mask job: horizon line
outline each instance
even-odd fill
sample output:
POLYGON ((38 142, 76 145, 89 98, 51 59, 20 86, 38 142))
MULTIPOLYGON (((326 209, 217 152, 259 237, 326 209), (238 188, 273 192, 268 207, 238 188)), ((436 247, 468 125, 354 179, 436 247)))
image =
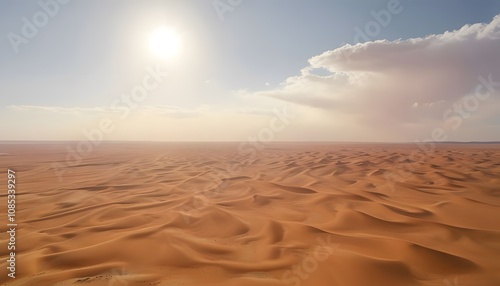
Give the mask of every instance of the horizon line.
MULTIPOLYGON (((420 143, 425 144, 429 143, 444 144, 500 144, 500 141, 493 140, 489 141, 428 141, 422 142, 412 141, 344 141, 322 140, 281 140, 279 141, 256 141, 258 142, 267 144, 270 143, 323 143, 366 144, 416 144, 420 143)), ((232 140, 216 141, 188 140, 190 141, 174 140, 169 141, 167 140, 102 140, 99 144, 106 143, 237 143, 250 142, 247 140, 232 140)), ((0 144, 9 143, 65 143, 85 141, 90 141, 88 140, 0 140, 0 144)))

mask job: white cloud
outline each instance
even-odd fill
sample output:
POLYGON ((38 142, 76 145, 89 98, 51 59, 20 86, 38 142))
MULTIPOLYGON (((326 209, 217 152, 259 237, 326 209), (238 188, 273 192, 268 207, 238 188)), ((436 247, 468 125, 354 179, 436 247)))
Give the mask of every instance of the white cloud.
MULTIPOLYGON (((125 106, 121 106, 120 108, 106 107, 71 107, 49 106, 21 105, 13 105, 6 107, 15 111, 40 111, 56 113, 67 113, 90 114, 118 114, 122 113, 125 106)), ((203 109, 185 109, 175 106, 163 105, 150 106, 144 105, 142 106, 130 108, 131 111, 141 114, 143 113, 160 115, 164 115, 170 117, 187 117, 196 116, 203 112, 203 109)))
POLYGON ((105 109, 107 108, 99 107, 86 108, 78 107, 71 107, 49 106, 26 105, 9 105, 11 106, 7 106, 7 108, 16 111, 35 111, 58 112, 75 113, 82 112, 112 112, 105 109))
MULTIPOLYGON (((273 109, 255 108, 248 107, 228 108, 222 108, 215 106, 204 105, 194 108, 189 109, 170 105, 142 105, 133 108, 129 111, 139 115, 143 114, 182 118, 185 117, 195 117, 212 114, 227 115, 244 114, 262 116, 271 116, 274 114, 273 109)), ((119 108, 107 107, 72 107, 50 106, 26 105, 12 105, 6 107, 12 111, 29 112, 37 111, 61 114, 67 113, 70 114, 85 114, 89 115, 96 114, 119 114, 123 112, 124 105, 119 108)))
MULTIPOLYGON (((419 38, 391 41, 383 40, 344 46, 313 57, 309 60, 310 65, 302 70, 300 75, 287 79, 279 89, 256 92, 253 94, 276 98, 298 104, 328 111, 339 120, 346 119, 345 124, 383 129, 394 128, 394 132, 410 126, 417 126, 431 128, 443 122, 443 113, 466 96, 474 93, 475 89, 480 82, 479 77, 486 79, 490 76, 497 85, 500 83, 500 15, 494 18, 491 23, 467 25, 458 30, 419 38), (330 71, 330 75, 318 75, 313 72, 319 69, 330 71)), ((495 95, 482 102, 474 114, 491 121, 499 116, 494 110, 500 106, 499 101, 500 87, 496 86, 495 95)))

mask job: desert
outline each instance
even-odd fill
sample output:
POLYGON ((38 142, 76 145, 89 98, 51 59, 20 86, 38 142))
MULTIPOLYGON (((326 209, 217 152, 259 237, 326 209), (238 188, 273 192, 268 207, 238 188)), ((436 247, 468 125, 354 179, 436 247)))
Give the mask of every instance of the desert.
MULTIPOLYGON (((278 142, 268 144, 253 157, 238 152, 238 143, 181 143, 121 142, 105 143, 79 162, 69 164, 62 170, 54 170, 54 163, 65 164, 68 142, 1 144, 0 169, 16 171, 16 218, 17 222, 16 253, 16 279, 1 276, 2 285, 340 285, 500 285, 500 227, 498 216, 500 209, 500 144, 436 144, 432 150, 421 150, 415 144, 278 142)), ((6 226, 2 224, 2 245, 7 245, 6 226)), ((7 247, 1 247, 2 257, 8 257, 7 247)), ((2 221, 6 221, 7 210, 2 210, 2 221)), ((9 267, 4 258, 0 268, 9 267)))

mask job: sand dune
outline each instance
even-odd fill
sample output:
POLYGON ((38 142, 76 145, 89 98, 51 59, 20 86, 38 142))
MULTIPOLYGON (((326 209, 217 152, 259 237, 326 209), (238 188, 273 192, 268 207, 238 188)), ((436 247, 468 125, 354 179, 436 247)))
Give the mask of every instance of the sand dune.
MULTIPOLYGON (((95 149, 79 163, 65 161, 68 143, 0 144, 0 171, 5 174, 8 167, 17 171, 17 216, 18 222, 16 279, 11 279, 3 272, 0 282, 5 285, 321 285, 335 286, 396 285, 471 285, 500 286, 500 144, 438 144, 433 152, 423 153, 415 145, 389 144, 272 143, 254 156, 239 153, 237 143, 107 143, 95 149), (59 169, 60 181, 53 167, 54 161, 66 167, 59 169)), ((2 223, 1 256, 8 257, 6 227, 2 223)), ((6 193, 3 187, 1 221, 6 222, 6 193)), ((0 267, 5 271, 7 264, 3 258, 0 267)))

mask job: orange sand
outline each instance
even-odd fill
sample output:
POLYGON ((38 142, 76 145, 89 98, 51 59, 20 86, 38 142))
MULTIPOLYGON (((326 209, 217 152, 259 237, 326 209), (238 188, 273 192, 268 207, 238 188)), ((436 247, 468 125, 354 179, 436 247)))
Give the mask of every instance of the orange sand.
POLYGON ((80 163, 58 170, 64 172, 60 182, 52 166, 53 162, 65 163, 66 145, 75 147, 74 143, 0 144, 0 159, 1 218, 1 284, 12 285, 305 285, 345 286, 387 285, 500 286, 500 145, 441 144, 426 156, 409 157, 410 151, 419 151, 414 144, 379 144, 272 143, 256 155, 239 153, 237 143, 108 143, 97 148, 80 163), (6 193, 8 167, 17 171, 17 279, 7 278, 6 193))

